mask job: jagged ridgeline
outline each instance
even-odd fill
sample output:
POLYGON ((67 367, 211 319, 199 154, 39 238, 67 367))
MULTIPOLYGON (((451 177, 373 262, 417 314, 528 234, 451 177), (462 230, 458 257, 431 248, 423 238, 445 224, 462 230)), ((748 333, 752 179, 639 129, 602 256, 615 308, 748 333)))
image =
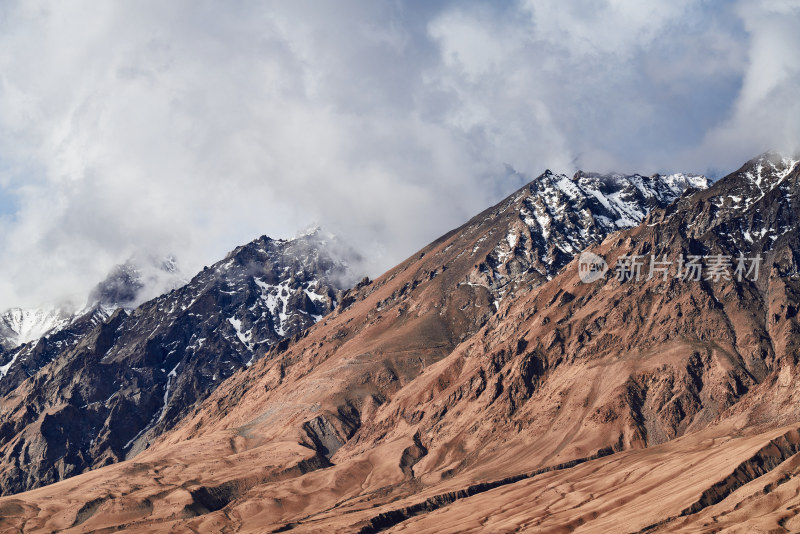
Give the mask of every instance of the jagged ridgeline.
POLYGON ((356 277, 349 265, 359 257, 332 236, 318 230, 289 241, 260 238, 231 252, 225 259, 204 270, 184 285, 130 310, 120 305, 132 302, 143 284, 129 266, 118 267, 93 293, 90 310, 51 330, 49 335, 10 350, 0 384, 9 399, 0 415, 0 439, 8 462, 0 474, 0 482, 5 492, 15 492, 53 482, 87 469, 133 456, 187 413, 225 379, 257 359, 279 340, 298 334, 333 310, 344 291, 356 277))
MULTIPOLYGON (((183 399, 194 407, 167 430, 158 425, 176 409, 184 364, 196 375, 213 377, 188 348, 210 344, 204 318, 217 316, 216 325, 230 324, 228 343, 254 343, 246 317, 217 312, 226 297, 250 306, 246 290, 227 286, 212 299, 187 295, 186 324, 183 360, 170 360, 172 336, 148 336, 160 323, 146 315, 114 316, 83 346, 93 369, 128 359, 163 377, 149 394, 126 375, 127 398, 146 398, 153 404, 132 434, 117 444, 128 457, 151 442, 144 454, 40 490, 0 499, 5 524, 17 529, 61 518, 58 528, 116 528, 374 532, 387 530, 438 531, 446 524, 459 531, 568 530, 604 531, 703 530, 752 512, 772 530, 793 529, 799 481, 796 455, 800 422, 797 357, 800 336, 799 213, 800 172, 796 160, 766 153, 711 186, 701 177, 679 175, 646 177, 579 173, 572 177, 547 173, 414 254, 374 281, 365 280, 335 299, 339 305, 300 334, 265 347, 264 357, 239 361, 239 369, 203 400, 183 399), (763 257, 762 276, 688 280, 675 276, 618 279, 612 268, 621 257, 763 257), (577 255, 585 250, 606 259, 612 270, 590 284, 580 280, 577 255), (114 324, 146 324, 145 342, 130 352, 114 324)), ((65 414, 78 409, 84 383, 102 383, 98 375, 60 386, 27 421, 21 398, 48 387, 50 377, 41 372, 13 392, 3 423, 5 472, 47 473, 40 443, 68 426, 65 414)), ((253 285, 266 303, 277 301, 261 290, 282 284, 259 275, 253 285)), ((155 299, 152 316, 172 311, 173 301, 155 299)), ((313 304, 321 290, 300 289, 313 304)), ((215 346, 204 358, 216 358, 223 350, 215 346)))

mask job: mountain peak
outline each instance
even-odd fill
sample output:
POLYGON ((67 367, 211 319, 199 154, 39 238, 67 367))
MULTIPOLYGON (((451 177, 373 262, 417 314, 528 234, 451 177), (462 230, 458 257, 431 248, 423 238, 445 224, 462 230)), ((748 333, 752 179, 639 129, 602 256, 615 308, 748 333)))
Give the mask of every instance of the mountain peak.
POLYGON ((656 174, 654 176, 664 181, 676 190, 686 190, 690 188, 702 190, 709 188, 711 184, 711 182, 706 176, 698 174, 674 173, 675 174, 663 175, 656 174))
POLYGON ((298 239, 313 236, 319 236, 325 233, 320 225, 316 223, 313 223, 301 231, 296 234, 295 239, 298 239))
POLYGON ((87 308, 99 306, 110 311, 120 307, 130 309, 135 307, 143 302, 182 285, 185 281, 178 268, 177 260, 172 255, 161 258, 152 255, 132 256, 123 263, 113 267, 106 278, 95 286, 89 297, 87 308))
POLYGON ((763 183, 768 186, 777 183, 787 176, 795 167, 798 163, 799 156, 791 157, 775 151, 770 151, 762 154, 746 163, 739 172, 759 187, 763 183))
MULTIPOLYGON (((0 315, 0 338, 3 348, 10 349, 31 341, 38 339, 48 333, 66 324, 69 320, 69 315, 56 308, 27 309, 13 308, 6 311, 0 315)), ((0 372, 5 375, 0 366, 0 372)))
POLYGON ((715 183, 708 190, 707 194, 712 204, 723 212, 730 212, 731 217, 748 209, 776 189, 782 189, 787 195, 789 191, 786 185, 786 179, 797 170, 800 157, 790 157, 777 152, 771 151, 762 154, 750 160, 736 171, 715 183))

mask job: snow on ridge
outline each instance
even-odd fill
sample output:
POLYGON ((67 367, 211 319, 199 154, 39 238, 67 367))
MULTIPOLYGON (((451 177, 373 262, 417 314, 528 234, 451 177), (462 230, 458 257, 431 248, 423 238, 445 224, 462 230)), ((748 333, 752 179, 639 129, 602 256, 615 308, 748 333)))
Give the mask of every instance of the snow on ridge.
POLYGON ((707 189, 711 184, 709 179, 703 175, 695 174, 675 173, 670 175, 661 176, 662 180, 675 192, 679 195, 684 191, 690 187, 697 189, 707 189))
POLYGON ((724 196, 716 196, 710 200, 718 208, 730 207, 739 211, 745 211, 783 183, 786 178, 795 170, 800 161, 780 154, 769 152, 749 162, 749 167, 736 175, 743 179, 745 184, 750 184, 751 191, 747 191, 747 187, 741 194, 724 196))
POLYGON ((795 168, 799 161, 793 158, 785 156, 781 154, 769 152, 764 154, 752 161, 755 172, 748 170, 741 174, 757 187, 759 190, 764 191, 762 185, 766 185, 771 190, 776 185, 790 174, 795 168), (775 179, 771 182, 767 183, 770 177, 775 179))
MULTIPOLYGON (((676 200, 689 188, 708 188, 709 182, 705 176, 678 173, 665 176, 655 175, 651 176, 578 172, 571 178, 564 174, 556 174, 548 170, 531 183, 507 205, 517 204, 519 222, 512 225, 503 239, 499 240, 490 253, 490 261, 486 262, 485 274, 477 275, 497 291, 496 297, 502 297, 502 288, 515 267, 509 270, 502 266, 516 260, 525 268, 538 270, 543 276, 551 277, 574 255, 592 243, 601 241, 608 233, 636 226, 642 222, 654 207, 665 207, 676 200)), ((478 253, 479 247, 477 242, 471 253, 478 253)), ((488 237, 483 236, 478 243, 488 237)))
POLYGON ((10 348, 14 348, 28 342, 36 340, 48 334, 60 330, 69 324, 73 317, 55 308, 30 309, 12 308, 0 315, 0 334, 4 335, 10 348))
MULTIPOLYGON (((663 206, 676 200, 689 188, 705 189, 711 184, 705 176, 679 173, 662 176, 658 174, 648 177, 639 174, 627 175, 616 173, 603 174, 578 172, 573 180, 578 182, 582 190, 597 200, 610 215, 614 225, 617 229, 633 227, 641 223, 650 211, 649 201, 656 201, 663 206)), ((597 223, 604 223, 610 217, 593 214, 597 223)))

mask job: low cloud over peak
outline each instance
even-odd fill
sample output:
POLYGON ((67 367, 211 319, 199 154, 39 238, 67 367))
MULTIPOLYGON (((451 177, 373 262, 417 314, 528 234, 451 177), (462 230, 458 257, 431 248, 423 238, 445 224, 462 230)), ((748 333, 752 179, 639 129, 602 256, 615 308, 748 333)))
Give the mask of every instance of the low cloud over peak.
POLYGON ((189 2, 9 2, 0 7, 0 308, 65 299, 82 300, 111 267, 134 255, 177 256, 189 274, 260 234, 288 238, 314 220, 360 250, 375 275, 521 185, 510 167, 531 178, 546 169, 643 172, 731 170, 767 148, 794 151, 799 143, 800 42, 795 31, 800 15, 798 2, 676 2, 655 9, 638 2, 434 2, 430 3, 308 2, 218 5, 189 2))

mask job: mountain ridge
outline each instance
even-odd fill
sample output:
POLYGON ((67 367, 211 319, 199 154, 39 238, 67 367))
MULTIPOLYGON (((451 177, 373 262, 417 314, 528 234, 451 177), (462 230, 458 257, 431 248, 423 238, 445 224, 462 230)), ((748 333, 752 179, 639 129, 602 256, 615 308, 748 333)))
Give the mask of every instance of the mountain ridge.
POLYGON ((259 352, 289 336, 297 334, 331 311, 339 298, 338 280, 348 275, 348 266, 324 251, 330 237, 319 231, 288 241, 263 237, 241 246, 182 286, 129 311, 120 307, 63 349, 48 353, 48 347, 61 341, 56 334, 27 347, 17 362, 19 385, 7 392, 0 416, 0 452, 6 463, 0 470, 0 485, 6 493, 12 488, 30 488, 136 454, 161 432, 171 427, 192 404, 201 400, 232 372, 253 362, 259 352), (26 370, 27 356, 37 349, 49 358, 41 367, 26 370))
MULTIPOLYGON (((711 516, 732 517, 725 496, 741 507, 760 502, 761 489, 791 506, 795 502, 775 488, 794 488, 798 469, 790 460, 798 444, 797 342, 799 338, 798 211, 792 200, 800 185, 797 163, 762 168, 761 182, 748 189, 748 202, 728 202, 759 163, 759 157, 705 190, 694 190, 644 213, 637 225, 603 234, 603 214, 612 224, 637 215, 624 203, 636 196, 630 180, 614 192, 621 203, 605 205, 591 193, 576 195, 572 219, 556 209, 568 192, 555 187, 552 173, 449 232, 373 281, 365 280, 341 295, 340 306, 287 343, 272 344, 264 356, 238 371, 135 459, 82 475, 59 484, 68 497, 54 499, 46 510, 37 503, 52 487, 0 500, 0 506, 16 506, 9 519, 46 529, 81 519, 82 528, 107 528, 121 524, 114 513, 124 513, 126 524, 167 531, 173 528, 371 532, 385 529, 426 531, 534 528, 662 530, 708 527, 711 516), (761 278, 680 279, 675 261, 667 278, 618 279, 613 269, 620 257, 701 257, 705 269, 711 256, 764 255, 761 278), (612 268, 604 278, 588 285, 579 279, 577 253, 548 278, 547 262, 569 253, 566 228, 576 229, 569 237, 590 242, 585 249, 604 257, 612 268), (640 517, 626 519, 629 501, 642 504, 640 517), (88 518, 77 513, 89 501, 97 502, 88 518), (144 499, 156 504, 151 512, 140 507, 144 499), (530 501, 533 491, 547 506, 530 501)), ((763 521, 772 525, 788 524, 782 508, 773 507, 763 521)), ((597 176, 579 175, 597 190, 597 176)))

